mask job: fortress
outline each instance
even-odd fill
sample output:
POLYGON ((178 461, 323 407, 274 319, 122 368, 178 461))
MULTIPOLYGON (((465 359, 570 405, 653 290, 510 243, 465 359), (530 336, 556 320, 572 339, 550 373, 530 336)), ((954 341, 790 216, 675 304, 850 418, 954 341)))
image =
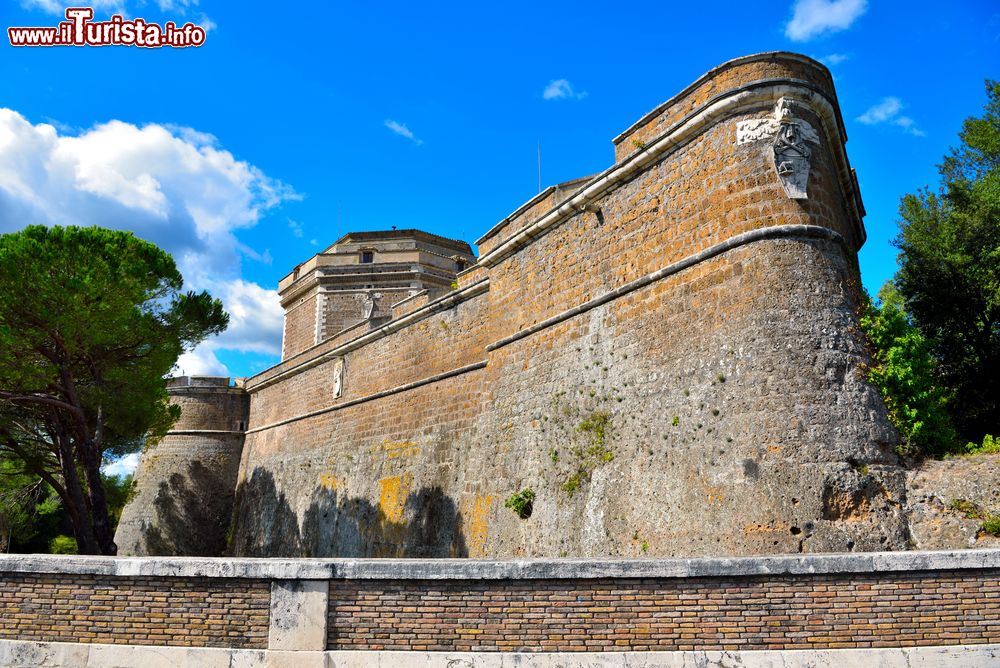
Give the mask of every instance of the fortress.
POLYGON ((183 412, 173 432, 145 451, 137 473, 137 492, 123 513, 116 538, 121 554, 316 557, 599 557, 737 555, 906 549, 905 475, 892 451, 896 438, 878 394, 865 380, 867 353, 856 323, 860 287, 856 253, 865 240, 863 204, 845 150, 846 136, 829 71, 811 59, 788 52, 739 57, 712 70, 614 138, 615 163, 599 174, 547 188, 479 238, 477 259, 467 244, 414 230, 351 233, 299 266, 278 284, 286 319, 281 364, 249 379, 177 378, 168 390, 183 412), (516 513, 504 502, 527 489, 535 496, 516 513))

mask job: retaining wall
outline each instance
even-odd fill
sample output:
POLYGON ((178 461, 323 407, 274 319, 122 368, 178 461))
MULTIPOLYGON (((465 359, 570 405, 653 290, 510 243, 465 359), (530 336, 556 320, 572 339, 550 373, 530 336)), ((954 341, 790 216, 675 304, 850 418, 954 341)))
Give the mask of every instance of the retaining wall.
POLYGON ((0 665, 85 666, 226 665, 352 666, 365 665, 476 667, 520 666, 721 666, 737 657, 747 666, 850 665, 996 665, 1000 659, 1000 550, 698 559, 472 561, 468 560, 170 559, 30 556, 0 556, 0 665))

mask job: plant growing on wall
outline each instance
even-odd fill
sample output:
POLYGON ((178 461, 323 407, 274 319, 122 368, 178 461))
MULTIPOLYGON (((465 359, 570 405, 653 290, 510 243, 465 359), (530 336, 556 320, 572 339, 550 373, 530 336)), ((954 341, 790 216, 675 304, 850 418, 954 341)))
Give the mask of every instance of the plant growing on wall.
POLYGON ((527 488, 513 494, 505 501, 505 507, 512 509, 517 516, 522 519, 526 519, 530 517, 533 511, 533 502, 535 498, 535 491, 527 488))
POLYGON ((576 470, 562 483, 562 488, 571 498, 582 484, 590 480, 591 474, 597 467, 614 459, 614 452, 606 446, 607 434, 611 424, 611 415, 606 411, 594 411, 577 425, 576 431, 585 437, 585 444, 575 447, 572 451, 576 464, 576 470))

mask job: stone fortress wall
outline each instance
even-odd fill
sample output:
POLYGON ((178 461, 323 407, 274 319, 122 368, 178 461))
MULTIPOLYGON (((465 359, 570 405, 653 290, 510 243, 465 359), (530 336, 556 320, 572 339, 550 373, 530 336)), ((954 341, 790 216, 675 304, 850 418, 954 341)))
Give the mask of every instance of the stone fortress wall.
MULTIPOLYGON (((240 455, 228 550, 234 556, 452 557, 587 557, 729 555, 906 549, 910 537, 902 508, 905 478, 892 452, 896 437, 877 392, 864 380, 865 349, 857 328, 858 276, 856 253, 865 238, 861 199, 844 148, 846 138, 829 71, 810 58, 786 52, 739 58, 715 68, 615 138, 615 164, 597 175, 546 189, 480 238, 478 262, 457 274, 455 289, 417 291, 351 327, 289 346, 292 310, 286 318, 286 352, 280 364, 244 382, 250 417, 240 455), (524 488, 536 493, 529 517, 522 518, 503 506, 506 498, 524 488)), ((149 450, 137 477, 140 493, 125 512, 146 520, 123 522, 117 538, 125 553, 190 554, 178 543, 154 551, 146 536, 168 520, 195 536, 217 536, 217 528, 196 515, 160 516, 150 493, 171 479, 171 467, 148 462, 164 444, 149 450)), ((181 475, 174 507, 184 509, 181 475)))

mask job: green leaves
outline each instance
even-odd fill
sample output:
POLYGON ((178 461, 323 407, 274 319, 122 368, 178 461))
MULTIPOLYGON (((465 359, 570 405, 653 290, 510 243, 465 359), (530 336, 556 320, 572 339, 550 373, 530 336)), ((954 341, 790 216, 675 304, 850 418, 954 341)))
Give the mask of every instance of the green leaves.
MULTIPOLYGON (((19 232, 0 236, 0 437, 0 456, 20 458, 29 470, 59 475, 68 487, 78 472, 65 464, 69 450, 85 470, 90 483, 84 505, 64 497, 71 513, 93 521, 96 533, 106 532, 108 520, 97 469, 106 455, 120 455, 140 449, 145 442, 166 432, 178 414, 169 404, 163 380, 183 351, 226 328, 229 320, 220 302, 206 293, 182 292, 183 280, 169 254, 128 232, 96 228, 30 226, 19 232)), ((91 551, 94 545, 78 532, 81 551, 91 551)), ((96 536, 102 550, 114 549, 109 537, 96 536)))
POLYGON ((872 363, 868 370, 868 379, 880 392, 884 400, 890 421, 900 434, 901 442, 897 449, 900 454, 908 456, 921 455, 940 456, 958 450, 958 444, 946 407, 948 395, 935 378, 935 362, 931 356, 929 343, 910 322, 903 308, 902 299, 891 281, 885 284, 879 294, 880 306, 867 297, 859 320, 871 346, 872 363))
POLYGON ((961 143, 938 167, 942 178, 938 193, 923 191, 902 197, 900 208, 900 233, 895 242, 900 251, 899 270, 894 280, 913 323, 925 338, 937 366, 938 382, 949 389, 948 409, 962 438, 977 442, 1000 425, 1000 168, 1000 82, 987 81, 988 100, 983 116, 966 119, 960 134, 961 143))

